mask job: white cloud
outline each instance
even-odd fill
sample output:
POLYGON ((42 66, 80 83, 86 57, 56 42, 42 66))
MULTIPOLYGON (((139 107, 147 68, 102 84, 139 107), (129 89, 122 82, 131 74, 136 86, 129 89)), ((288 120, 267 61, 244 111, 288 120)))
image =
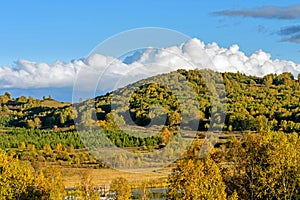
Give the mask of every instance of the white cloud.
POLYGON ((97 54, 92 55, 85 60, 81 59, 65 63, 59 61, 52 64, 40 63, 24 60, 20 60, 11 67, 4 66, 0 68, 0 89, 13 88, 50 88, 72 87, 77 77, 77 84, 84 90, 93 90, 95 84, 100 80, 99 85, 100 91, 107 91, 150 76, 175 70, 181 68, 191 69, 198 68, 209 68, 218 71, 223 72, 227 71, 232 72, 241 72, 249 75, 262 76, 272 73, 292 72, 296 77, 300 71, 300 65, 290 61, 282 60, 272 60, 270 54, 260 50, 247 57, 243 52, 239 50, 239 46, 235 44, 228 48, 224 48, 220 47, 215 43, 205 45, 203 42, 197 39, 192 39, 184 43, 174 46, 161 49, 148 48, 143 51, 126 58, 126 62, 110 57, 97 54))
POLYGON ((20 60, 16 62, 12 68, 4 66, 0 68, 0 88, 36 88, 59 87, 67 87, 73 84, 74 78, 78 70, 84 63, 80 60, 73 61, 68 63, 56 62, 54 64, 38 63, 25 60, 20 60))

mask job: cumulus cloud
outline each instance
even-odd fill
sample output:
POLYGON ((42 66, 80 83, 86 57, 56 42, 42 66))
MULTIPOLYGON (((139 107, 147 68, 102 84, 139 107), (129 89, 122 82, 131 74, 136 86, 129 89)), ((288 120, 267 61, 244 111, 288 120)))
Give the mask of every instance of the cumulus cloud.
POLYGON ((66 87, 70 86, 73 82, 76 72, 84 63, 80 60, 76 60, 71 62, 65 63, 58 61, 52 64, 43 63, 39 63, 25 60, 19 60, 11 67, 4 66, 0 68, 0 88, 4 89, 7 88, 36 88, 59 87, 66 87))
POLYGON ((111 57, 98 54, 94 54, 85 59, 80 59, 67 62, 56 62, 52 64, 40 63, 24 60, 20 60, 11 67, 4 66, 0 68, 0 89, 11 88, 53 88, 72 87, 76 79, 76 84, 75 86, 83 90, 95 90, 96 86, 98 91, 106 92, 147 77, 176 70, 181 68, 192 69, 198 69, 209 68, 216 71, 225 72, 241 72, 249 75, 262 76, 271 73, 291 72, 296 77, 300 71, 300 65, 293 62, 284 60, 272 59, 270 54, 263 51, 259 50, 248 56, 244 52, 240 51, 239 46, 235 44, 228 48, 219 47, 216 43, 207 44, 195 38, 178 45, 159 49, 149 47, 123 59, 118 59, 111 57))
POLYGON ((297 5, 285 6, 264 6, 250 9, 232 10, 226 10, 215 12, 212 14, 223 16, 228 16, 249 17, 258 18, 277 19, 288 20, 295 19, 299 19, 300 17, 300 4, 295 4, 297 5))

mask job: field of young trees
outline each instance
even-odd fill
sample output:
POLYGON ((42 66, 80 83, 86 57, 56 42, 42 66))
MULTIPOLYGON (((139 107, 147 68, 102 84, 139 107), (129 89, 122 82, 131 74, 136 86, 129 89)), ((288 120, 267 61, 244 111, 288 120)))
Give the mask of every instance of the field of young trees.
MULTIPOLYGON (((87 144, 99 145, 104 143, 97 136, 102 133, 113 144, 122 149, 136 153, 142 157, 168 147, 168 145, 179 133, 196 132, 196 137, 188 151, 167 168, 172 170, 159 180, 156 186, 149 181, 142 181, 134 187, 131 180, 127 180, 122 174, 110 180, 112 194, 118 199, 131 199, 131 189, 136 188, 140 191, 138 194, 140 199, 148 199, 151 194, 148 187, 163 187, 168 189, 166 198, 175 199, 300 199, 300 82, 289 73, 267 75, 261 78, 237 73, 215 73, 209 70, 178 70, 178 71, 145 79, 105 95, 79 102, 74 104, 56 101, 49 96, 40 100, 29 97, 12 98, 10 94, 6 93, 0 96, 0 169, 0 199, 60 199, 65 196, 80 196, 86 199, 96 199, 100 197, 89 174, 83 177, 74 187, 72 191, 65 190, 66 185, 60 169, 63 167, 73 169, 106 169, 108 166, 95 158, 88 149, 87 144), (175 91, 189 98, 189 93, 180 84, 183 77, 194 91, 198 109, 182 110, 180 100, 175 96, 175 91), (221 137, 217 138, 215 147, 205 157, 200 152, 208 130, 214 130, 214 128, 222 130, 221 137), (213 99, 203 76, 211 75, 213 84, 216 89, 224 87, 224 90, 217 90, 220 99, 226 106, 212 105, 213 99), (226 114, 224 123, 210 123, 212 119, 221 119, 222 112, 226 114), (219 110, 212 117, 213 109, 219 110), (89 136, 85 139, 82 135, 89 136)), ((122 165, 128 168, 139 168, 139 163, 124 156, 114 158, 114 166, 122 165)), ((184 150, 179 148, 177 152, 168 152, 175 155, 184 150)), ((157 156, 157 163, 162 158, 157 156)))

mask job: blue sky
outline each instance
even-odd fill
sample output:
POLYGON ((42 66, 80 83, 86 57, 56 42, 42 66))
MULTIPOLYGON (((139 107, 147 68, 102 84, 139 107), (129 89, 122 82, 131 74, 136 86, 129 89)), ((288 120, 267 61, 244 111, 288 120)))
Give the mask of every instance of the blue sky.
MULTIPOLYGON (((215 42, 221 47, 227 48, 236 43, 247 56, 260 49, 271 54, 273 59, 290 60, 296 63, 300 63, 300 51, 299 34, 300 18, 297 13, 286 17, 279 16, 282 8, 289 9, 300 4, 299 0, 283 1, 275 0, 271 1, 261 0, 249 1, 235 0, 219 1, 215 0, 207 1, 188 0, 184 1, 168 0, 160 1, 156 0, 146 1, 137 0, 123 1, 60 1, 56 0, 48 1, 17 1, 1 1, 0 12, 0 66, 14 66, 14 62, 23 59, 36 62, 54 63, 57 59, 64 62, 85 57, 98 44, 109 37, 120 32, 130 29, 142 27, 160 27, 172 29, 197 38, 205 43, 215 42), (266 6, 275 6, 276 13, 263 15, 255 12, 269 11, 266 6)), ((19 93, 32 94, 31 88, 26 88, 27 92, 17 88, 10 88, 16 97, 19 93)), ((53 94, 63 100, 69 100, 69 94, 65 97, 58 92, 53 94)))

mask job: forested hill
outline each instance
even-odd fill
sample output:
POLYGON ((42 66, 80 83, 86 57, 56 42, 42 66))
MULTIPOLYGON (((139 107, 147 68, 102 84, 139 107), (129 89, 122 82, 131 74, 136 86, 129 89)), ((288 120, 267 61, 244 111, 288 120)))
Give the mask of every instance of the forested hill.
MULTIPOLYGON (((73 105, 77 110, 74 111, 70 103, 64 103, 53 100, 51 97, 40 100, 28 97, 11 98, 9 93, 0 96, 0 125, 3 127, 24 127, 32 129, 74 129, 74 119, 81 121, 80 125, 93 127, 94 125, 109 126, 113 126, 116 119, 112 120, 113 116, 111 113, 112 108, 116 108, 114 111, 117 115, 120 123, 129 125, 132 118, 136 125, 144 126, 148 124, 153 120, 162 118, 167 115, 165 126, 171 128, 175 128, 180 124, 188 129, 189 125, 200 119, 198 130, 208 130, 211 117, 211 97, 205 82, 202 77, 203 73, 213 73, 212 71, 206 70, 202 71, 196 70, 180 70, 167 74, 160 75, 143 80, 131 85, 134 90, 128 90, 128 87, 122 88, 114 92, 101 96, 95 98, 95 107, 91 106, 92 99, 73 105), (180 103, 173 92, 175 88, 169 88, 159 83, 155 80, 173 85, 179 85, 182 77, 186 79, 195 92, 199 103, 199 112, 195 110, 185 111, 180 111, 180 103), (161 104, 165 110, 155 110, 155 112, 150 112, 151 105, 161 104), (90 113, 92 112, 96 113, 97 119, 89 119, 85 113, 90 113), (188 119, 181 119, 182 112, 187 112, 192 116, 188 119), (129 109, 130 119, 123 117, 129 109), (129 101, 122 97, 129 95, 129 101)), ((226 118, 223 130, 234 131, 244 131, 248 130, 259 131, 267 129, 284 131, 285 132, 300 132, 300 82, 293 77, 291 73, 284 73, 279 75, 271 74, 261 78, 252 76, 248 76, 240 73, 219 73, 220 81, 222 78, 225 85, 225 94, 220 94, 226 101, 226 118)), ((180 87, 175 89, 183 93, 187 91, 180 87)), ((217 87, 222 83, 217 81, 217 87)), ((162 120, 157 120, 158 124, 162 120)))

